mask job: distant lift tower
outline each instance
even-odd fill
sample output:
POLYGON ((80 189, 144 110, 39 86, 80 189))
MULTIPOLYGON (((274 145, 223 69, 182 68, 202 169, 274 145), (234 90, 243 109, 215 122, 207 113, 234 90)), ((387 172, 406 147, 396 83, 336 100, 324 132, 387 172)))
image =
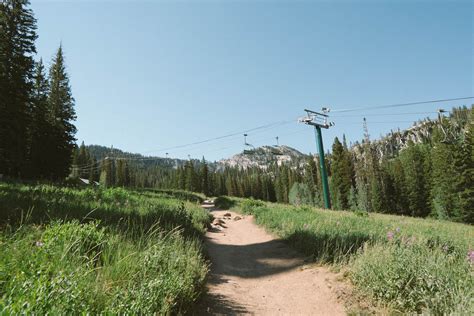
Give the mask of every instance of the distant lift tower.
POLYGON ((329 108, 322 108, 322 113, 306 109, 304 110, 307 112, 307 116, 300 119, 299 118, 299 122, 314 126, 315 127, 316 143, 318 148, 321 174, 323 191, 325 208, 330 210, 331 206, 329 191, 328 179, 325 162, 325 158, 323 144, 321 128, 327 129, 335 124, 333 123, 328 123, 328 117, 329 108))

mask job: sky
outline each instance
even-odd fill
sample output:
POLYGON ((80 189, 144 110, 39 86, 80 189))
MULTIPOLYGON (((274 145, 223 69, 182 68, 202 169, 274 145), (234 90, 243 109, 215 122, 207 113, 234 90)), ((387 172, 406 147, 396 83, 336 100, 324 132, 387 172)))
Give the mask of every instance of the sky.
POLYGON ((326 107, 331 109, 329 120, 336 124, 323 132, 325 149, 329 150, 335 137, 345 136, 350 143, 363 138, 362 118, 366 116, 369 133, 374 139, 398 128, 407 128, 417 119, 436 116, 436 109, 473 104, 474 100, 444 102, 383 109, 358 109, 372 106, 474 96, 474 4, 470 1, 236 1, 97 1, 81 0, 57 1, 31 0, 31 6, 38 21, 37 57, 49 63, 61 42, 64 51, 77 113, 78 142, 108 146, 147 155, 201 158, 213 161, 241 152, 244 148, 243 132, 262 126, 266 127, 247 132, 247 142, 255 146, 275 145, 277 135, 280 145, 291 146, 305 153, 316 152, 313 128, 297 122, 297 118, 305 115, 304 108, 316 110, 326 107), (235 135, 191 146, 180 146, 230 134, 235 135))

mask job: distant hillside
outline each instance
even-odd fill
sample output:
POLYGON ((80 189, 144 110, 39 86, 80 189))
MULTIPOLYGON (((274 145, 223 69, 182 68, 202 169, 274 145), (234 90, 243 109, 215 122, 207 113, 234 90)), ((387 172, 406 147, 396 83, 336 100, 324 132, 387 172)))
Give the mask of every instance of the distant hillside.
MULTIPOLYGON (((371 142, 376 148, 381 158, 386 157, 395 157, 412 142, 415 144, 422 143, 431 143, 434 131, 442 126, 443 136, 446 142, 453 142, 461 137, 465 133, 469 120, 469 107, 460 107, 458 108, 453 108, 450 114, 442 117, 441 121, 437 119, 433 120, 428 118, 422 119, 414 123, 411 127, 404 130, 400 130, 392 131, 379 139, 371 140, 371 142)), ((352 146, 352 150, 357 154, 361 152, 362 146, 365 140, 360 143, 356 143, 352 146)))
POLYGON ((281 145, 283 146, 264 146, 249 150, 246 150, 227 159, 223 159, 218 162, 220 168, 226 167, 240 167, 244 169, 255 167, 266 169, 270 164, 276 162, 279 166, 283 163, 299 164, 301 162, 308 156, 289 146, 281 145))
POLYGON ((102 160, 106 157, 113 158, 130 158, 130 163, 135 166, 146 167, 156 167, 167 168, 165 167, 173 168, 184 165, 185 160, 177 159, 166 158, 153 156, 146 156, 136 153, 132 153, 120 150, 121 149, 112 148, 99 145, 88 145, 87 148, 92 157, 98 160, 102 160))

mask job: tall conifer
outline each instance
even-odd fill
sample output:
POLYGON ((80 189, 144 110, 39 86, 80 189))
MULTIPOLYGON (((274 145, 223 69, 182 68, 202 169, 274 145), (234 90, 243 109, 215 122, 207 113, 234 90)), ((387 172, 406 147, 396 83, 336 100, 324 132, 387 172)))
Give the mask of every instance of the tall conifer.
POLYGON ((37 53, 35 47, 36 33, 36 22, 32 10, 28 8, 29 0, 3 0, 0 4, 0 121, 0 174, 5 174, 13 176, 22 176, 27 172, 28 140, 28 129, 30 125, 30 115, 32 84, 34 65, 33 54, 37 53))
POLYGON ((67 175, 71 164, 72 156, 72 151, 75 145, 75 138, 76 128, 73 123, 76 118, 76 114, 74 108, 74 99, 72 96, 69 80, 66 69, 62 45, 60 45, 54 58, 50 71, 50 92, 48 100, 49 111, 51 116, 50 118, 53 123, 52 130, 54 134, 53 140, 54 148, 51 157, 56 167, 53 178, 62 178, 67 175))

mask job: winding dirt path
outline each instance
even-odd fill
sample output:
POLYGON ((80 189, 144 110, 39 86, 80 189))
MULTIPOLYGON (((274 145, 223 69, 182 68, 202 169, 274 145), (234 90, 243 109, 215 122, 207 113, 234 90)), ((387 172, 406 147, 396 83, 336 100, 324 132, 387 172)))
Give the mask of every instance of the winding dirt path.
POLYGON ((196 314, 201 315, 228 315, 245 314, 268 315, 345 315, 344 305, 338 299, 338 283, 335 275, 324 268, 307 265, 303 257, 256 225, 251 216, 245 216, 227 211, 213 210, 211 204, 205 204, 216 218, 223 220, 222 227, 215 227, 206 234, 206 246, 212 263, 210 276, 207 287, 208 292, 200 304, 196 314), (223 217, 225 213, 231 213, 231 219, 223 217))

